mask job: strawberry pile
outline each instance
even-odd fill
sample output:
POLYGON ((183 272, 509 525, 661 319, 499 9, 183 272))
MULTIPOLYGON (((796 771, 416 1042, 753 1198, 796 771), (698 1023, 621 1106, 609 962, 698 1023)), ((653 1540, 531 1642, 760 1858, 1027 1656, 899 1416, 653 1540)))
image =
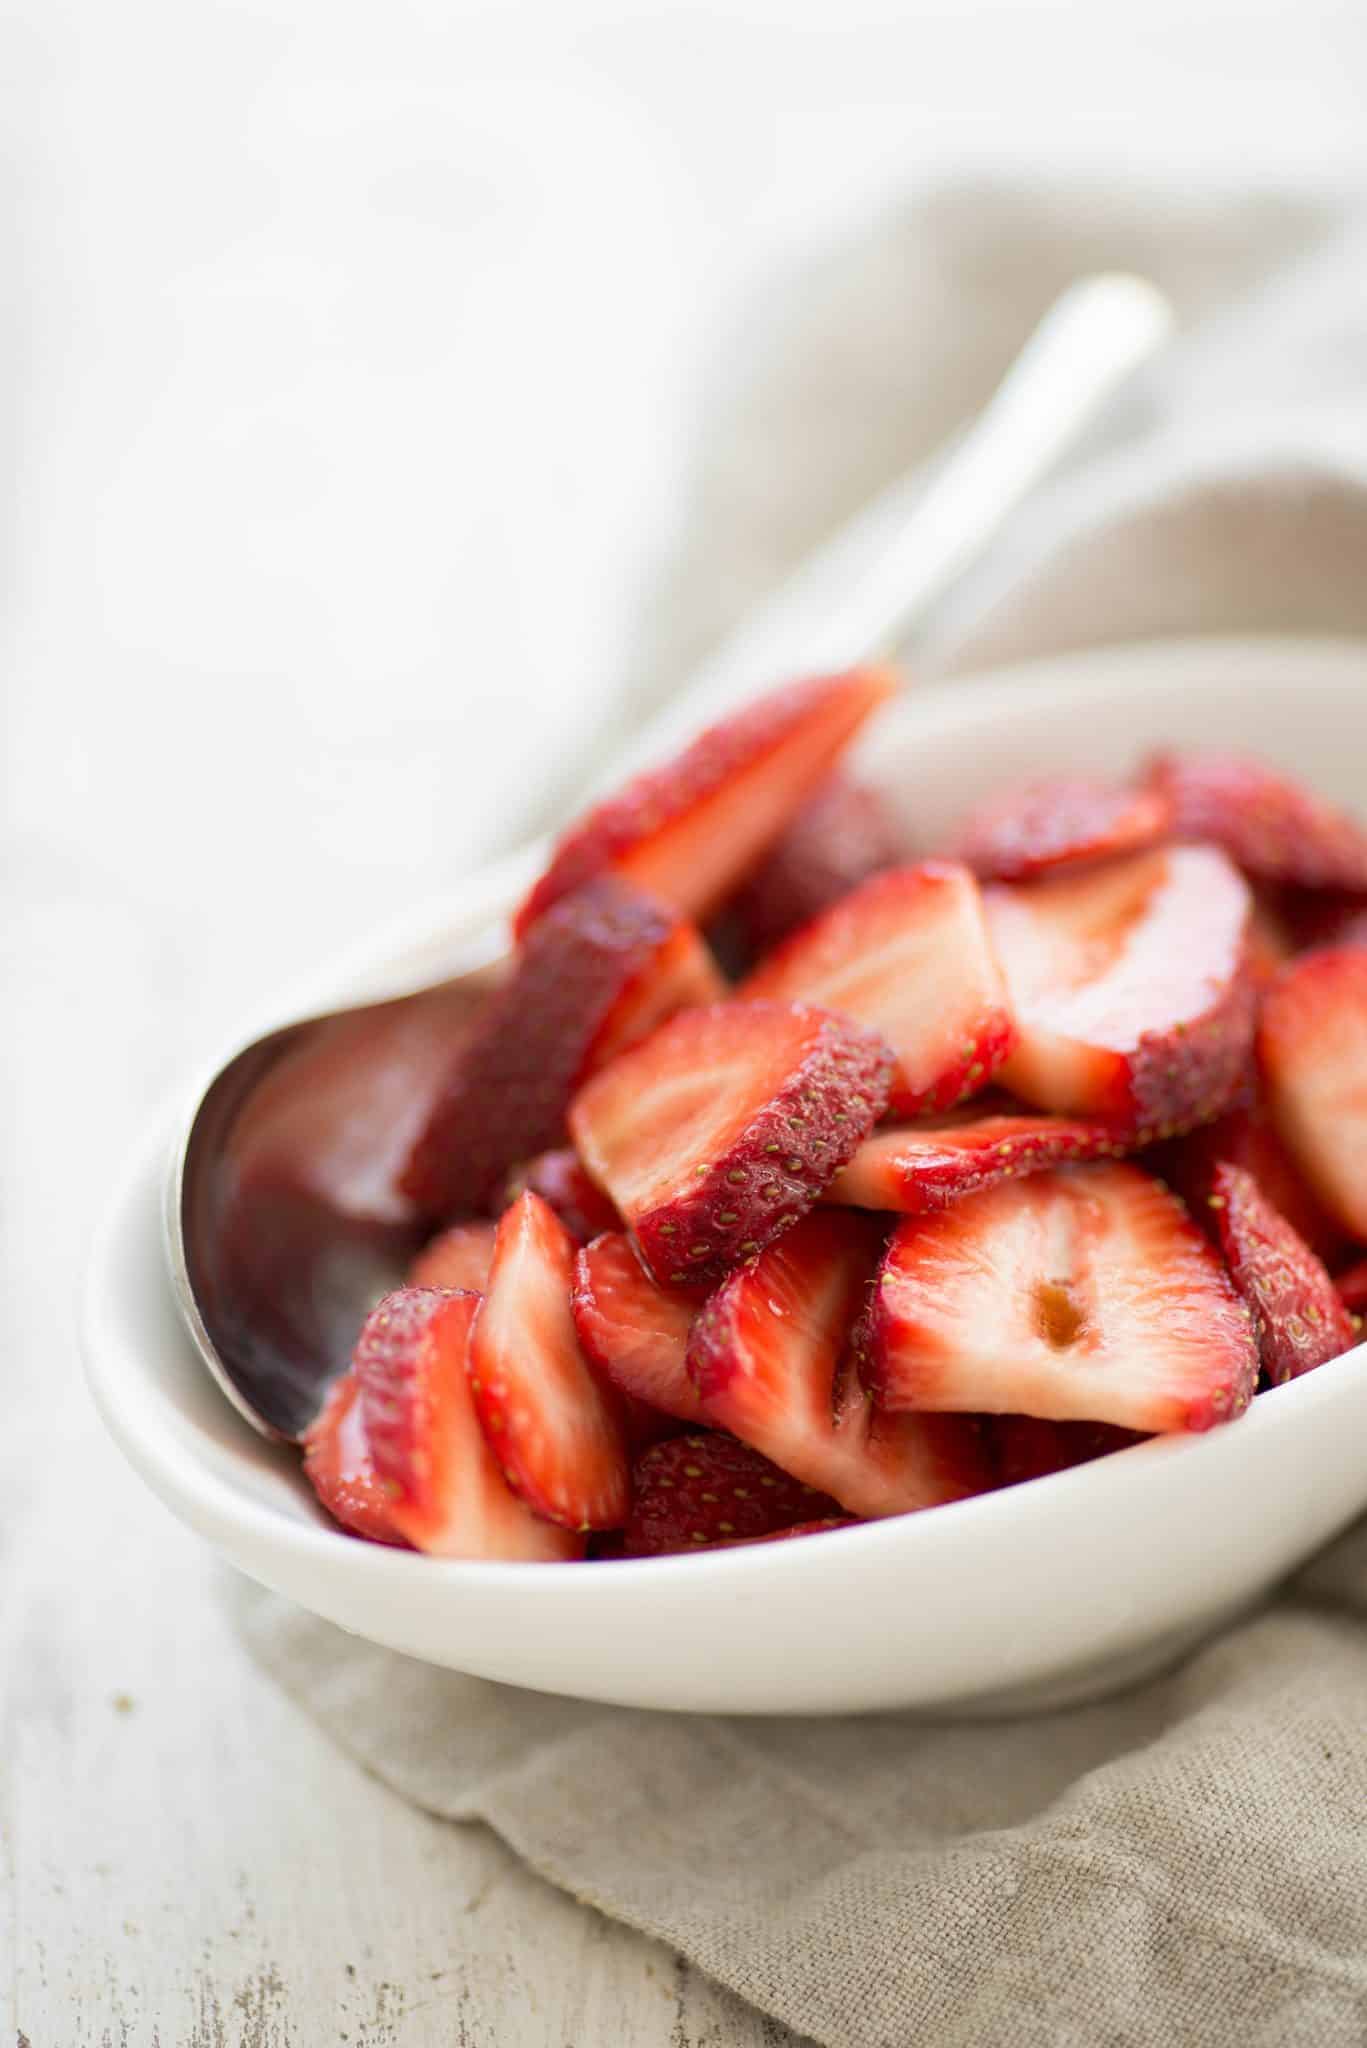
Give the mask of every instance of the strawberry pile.
POLYGON ((1267 765, 1224 754, 1166 753, 1122 785, 1066 777, 995 793, 944 846, 915 855, 882 801, 847 778, 839 757, 895 686, 886 671, 859 670, 774 691, 592 810, 565 835, 514 920, 510 967, 452 1053, 444 1084, 397 1177, 430 1233, 403 1286, 378 1301, 305 1444, 305 1468, 323 1504, 353 1534, 446 1557, 554 1561, 652 1556, 796 1537, 935 1506, 1062 1471, 1153 1435, 1230 1424, 1253 1398, 1353 1348, 1367 1304, 1367 831, 1267 765))

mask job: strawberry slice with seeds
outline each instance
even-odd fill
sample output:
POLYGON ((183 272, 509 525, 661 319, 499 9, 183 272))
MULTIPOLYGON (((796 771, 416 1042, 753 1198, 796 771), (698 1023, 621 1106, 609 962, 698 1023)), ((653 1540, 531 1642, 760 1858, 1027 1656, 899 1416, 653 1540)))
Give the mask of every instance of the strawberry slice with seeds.
POLYGON ((586 1084, 569 1113, 572 1135, 585 1166, 630 1226, 650 1272, 665 1287, 721 1276, 803 1215, 873 1126, 886 1104, 892 1061, 883 1042, 840 1017, 795 1005, 740 1002, 682 1013, 586 1084))
POLYGON ((644 1556, 698 1550, 733 1541, 771 1536, 783 1530, 839 1517, 838 1504, 798 1481, 745 1444, 723 1434, 708 1432, 677 1437, 651 1448, 637 1462, 633 1473, 631 1515, 626 1525, 622 1549, 625 1556, 644 1556))
POLYGON ((1251 902, 1247 884, 1217 848, 1182 847, 1148 852, 1085 871, 1027 883, 991 885, 985 894, 990 927, 1005 974, 1020 1037, 1000 1076, 1010 1090, 1041 1109, 1113 1119, 1120 1133, 1166 1135, 1219 1114, 1246 1066, 1254 1030, 1255 992, 1249 970, 1247 941, 1251 902))
POLYGON ((360 1388, 354 1372, 347 1372, 333 1386, 322 1411, 303 1438, 304 1471, 324 1508, 348 1531, 378 1543, 401 1546, 406 1542, 394 1522, 392 1497, 376 1471, 360 1402, 360 1388))
POLYGON ((745 879, 723 912, 751 959, 758 958, 875 873, 903 864, 907 856, 906 835, 895 822, 883 797, 871 788, 841 775, 831 777, 804 805, 758 867, 745 879))
MULTIPOLYGON (((1367 947, 1367 902, 1362 895, 1336 896, 1318 892, 1303 892, 1286 899, 1285 915, 1299 949, 1350 946, 1367 947)), ((1283 953, 1283 959, 1290 956, 1291 948, 1288 944, 1283 953)))
POLYGON ((1264 999, 1258 1042, 1259 1059, 1272 1117, 1281 1136, 1317 1197, 1349 1238, 1367 1241, 1367 948, 1349 947, 1310 951, 1290 964, 1264 999))
POLYGON ((1308 1187, 1274 1127, 1255 1075, 1248 1099, 1212 1122, 1154 1149, 1146 1157, 1146 1162, 1181 1195, 1194 1217, 1215 1237, 1214 1214, 1208 1207, 1217 1169, 1225 1164, 1250 1172, 1269 1202, 1321 1259, 1333 1255, 1344 1235, 1308 1187))
POLYGON ((384 1298, 366 1321, 356 1348, 353 1369, 376 1471, 385 1486, 391 1522, 413 1547, 443 1557, 544 1561, 565 1561, 582 1556, 582 1540, 535 1517, 508 1487, 484 1439, 472 1402, 468 1371, 471 1331, 480 1302, 476 1293, 403 1288, 384 1298))
POLYGON ((775 1530, 759 1536, 726 1538, 707 1546, 697 1546, 717 1550, 790 1540, 826 1533, 832 1530, 859 1526, 859 1517, 835 1515, 775 1530))
POLYGON ((951 852, 981 879, 1020 880, 1062 868, 1084 865, 1150 848, 1166 837, 1173 823, 1172 800, 1158 787, 1137 788, 1063 777, 1024 785, 975 809, 963 824, 951 852))
POLYGON ((597 1238, 577 1255, 572 1305, 576 1329, 585 1354, 621 1392, 665 1414, 699 1425, 706 1421, 701 1401, 687 1373, 687 1343, 699 1306, 697 1297, 661 1287, 646 1273, 626 1234, 614 1231, 597 1238))
POLYGON ((1360 1317, 1367 1311, 1367 1259, 1362 1259, 1336 1275, 1335 1282, 1336 1289, 1343 1304, 1352 1315, 1360 1317))
POLYGON ((1321 1260, 1270 1203, 1251 1174, 1242 1168, 1223 1164, 1216 1169, 1209 1201, 1230 1275, 1249 1309, 1265 1375, 1274 1386, 1296 1378, 1348 1350, 1355 1341, 1353 1322, 1321 1260))
POLYGON ((795 683, 769 693, 706 731, 672 762, 638 776, 619 793, 596 806, 559 841, 549 866, 516 915, 515 930, 520 938, 560 898, 608 870, 700 923, 712 914, 772 844, 868 716, 897 689, 897 678, 887 669, 867 668, 795 683))
POLYGON ((874 1132, 832 1181, 822 1200, 872 1210, 917 1213, 944 1208, 988 1186, 1056 1166, 1118 1155, 1125 1149, 1112 1126, 1103 1120, 1071 1119, 1013 1107, 985 1112, 976 1105, 949 1116, 874 1132))
POLYGON ((847 1016, 880 1034, 898 1058, 889 1103, 899 1115, 947 1109, 982 1087, 1010 1052, 1015 1036, 1001 973, 992 950, 977 884, 967 870, 951 863, 929 862, 876 875, 790 938, 755 970, 738 992, 743 999, 808 1002, 847 1016))
POLYGON ((811 1214, 718 1288, 698 1315, 689 1344, 689 1369, 709 1418, 807 1484, 825 1491, 856 1517, 877 1517, 916 1510, 985 1490, 991 1483, 979 1431, 968 1417, 892 1417, 878 1414, 850 1368, 848 1341, 877 1263, 884 1232, 872 1219, 836 1209, 811 1214))
POLYGON ((506 1211, 499 1224, 488 1289, 473 1332, 470 1368, 475 1405, 488 1441, 511 1487, 540 1515, 574 1530, 609 1529, 623 1526, 629 1503, 629 1469, 621 1415, 580 1350, 571 1305, 576 1245, 562 1223, 540 1197, 528 1190, 506 1211))
POLYGON ((405 1284, 410 1287, 483 1292, 487 1282, 496 1233, 493 1222, 471 1221, 453 1225, 433 1238, 415 1258, 407 1274, 405 1284))
POLYGON ((1144 1440, 1139 1433, 1102 1423, 1078 1422, 1052 1422, 1029 1416, 1001 1416, 990 1418, 988 1426, 998 1486, 1009 1486, 1065 1470, 1144 1440))
POLYGON ((620 1229, 621 1220, 610 1201, 589 1178, 575 1152, 568 1147, 546 1151, 515 1169, 506 1182, 499 1208, 507 1208, 529 1187, 546 1201, 579 1244, 585 1244, 605 1233, 620 1229))
POLYGON ((892 1235, 860 1335, 863 1371, 876 1398, 889 1409, 1029 1415, 1055 1421, 1096 1420, 1147 1433, 1205 1429, 1240 1414, 1254 1392, 1259 1364, 1248 1315, 1214 1250, 1178 1200, 1161 1182, 1128 1164, 1100 1163, 1054 1170, 985 1190, 945 1211, 901 1221, 892 1235))
POLYGON ((556 905, 527 937, 505 981, 489 996, 469 1036, 458 1049, 447 1085, 410 1154, 402 1176, 403 1191, 429 1214, 451 1214, 488 1205, 513 1167, 563 1140, 566 1110, 577 1085, 673 1011, 718 999, 726 987, 699 934, 659 903, 606 875, 556 905))
POLYGON ((1148 786, 1172 802, 1175 832, 1181 838, 1220 845, 1247 875, 1259 881, 1345 891, 1367 891, 1367 831, 1348 815, 1256 759, 1218 752, 1172 752, 1159 755, 1150 766, 1148 786))

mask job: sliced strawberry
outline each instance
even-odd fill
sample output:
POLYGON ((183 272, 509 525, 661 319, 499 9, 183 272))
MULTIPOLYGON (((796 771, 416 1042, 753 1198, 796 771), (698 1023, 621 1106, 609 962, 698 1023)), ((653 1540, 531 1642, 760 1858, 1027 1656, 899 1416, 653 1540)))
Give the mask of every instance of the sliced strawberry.
POLYGON ((1336 895, 1308 891, 1288 897, 1284 915, 1299 948, 1321 947, 1367 946, 1367 900, 1361 895, 1336 895))
POLYGON ((1255 893, 1250 919, 1248 937, 1250 973, 1259 992, 1268 987, 1296 949, 1288 922, 1280 906, 1270 900, 1268 892, 1255 893))
POLYGON ((652 1275, 665 1286, 719 1277, 801 1216, 869 1132, 886 1103, 892 1059, 881 1041, 840 1018, 798 1006, 746 1002, 692 1011, 676 1017, 586 1085, 572 1105, 569 1124, 582 1160, 629 1224, 652 1275))
POLYGON ((1282 1384, 1349 1350, 1355 1340, 1352 1321, 1324 1265, 1262 1192, 1257 1181, 1243 1168, 1222 1164, 1216 1170, 1209 1202, 1215 1218, 1218 1236, 1234 1284, 1250 1311, 1263 1369, 1271 1384, 1282 1384))
POLYGON ((766 695, 704 733, 672 762, 640 775, 615 796, 599 804, 560 839, 548 868, 517 913, 514 928, 520 937, 559 899, 608 869, 700 923, 715 910, 777 838, 862 723, 897 687, 897 678, 888 670, 870 668, 791 684, 766 695))
POLYGON ((907 857, 906 838, 879 792, 839 774, 828 779, 804 805, 758 867, 745 879, 724 912, 751 959, 756 959, 872 875, 903 863, 907 857))
POLYGON ((499 1204, 500 1212, 529 1187, 552 1207, 572 1236, 584 1245, 603 1233, 620 1229, 621 1220, 611 1202, 589 1178, 575 1152, 568 1147, 545 1152, 517 1167, 506 1181, 499 1204))
POLYGON ((367 1320, 356 1348, 353 1367, 376 1470, 386 1487, 392 1523, 415 1548, 444 1557, 561 1561, 582 1556, 582 1541, 538 1518, 509 1490, 480 1430, 471 1396, 468 1367, 471 1328, 480 1302, 475 1293, 403 1288, 383 1299, 367 1320))
POLYGON ((1350 1313, 1359 1317, 1367 1312, 1367 1257, 1336 1274, 1335 1286, 1341 1300, 1350 1313))
POLYGON ((1347 947, 1309 952, 1291 963, 1265 998, 1257 1047, 1270 1109, 1279 1132, 1318 1198, 1348 1237, 1367 1241, 1367 948, 1347 947))
POLYGON ((677 1437, 651 1448, 638 1461, 633 1472, 631 1513, 625 1529, 623 1554, 640 1556, 701 1549, 732 1540, 768 1536, 784 1529, 840 1516, 837 1504, 784 1472, 748 1446, 722 1434, 710 1432, 677 1437))
POLYGON ((1308 1187, 1274 1127, 1255 1077, 1248 1099, 1208 1124, 1156 1148, 1146 1155, 1146 1162, 1181 1195, 1195 1218, 1215 1237, 1214 1214, 1208 1206, 1217 1169, 1224 1164, 1244 1169, 1254 1177, 1268 1201, 1322 1259, 1332 1255, 1344 1236, 1308 1187))
POLYGON ((877 1263, 884 1232, 872 1219, 846 1211, 824 1210, 811 1214, 715 1291, 699 1314, 689 1345, 689 1369, 709 1417, 805 1483, 824 1490, 855 1516, 876 1517, 916 1510, 985 1490, 990 1483, 979 1431, 971 1419, 880 1416, 849 1368, 848 1340, 877 1263))
POLYGON ((1176 752, 1161 754, 1150 766, 1149 787, 1171 800, 1178 837, 1220 845, 1247 875, 1260 881, 1348 891, 1367 891, 1367 832, 1348 815, 1256 759, 1217 752, 1176 752))
POLYGON ((1170 799, 1159 789, 1093 782, 1080 778, 1064 777, 1024 785, 975 809, 961 827, 951 853, 982 879, 1021 880, 1060 868, 1087 864, 1153 847, 1168 834, 1174 816, 1170 799))
POLYGON ((488 1290, 472 1337, 470 1370, 475 1403, 485 1434, 510 1485, 539 1514, 572 1529, 612 1529, 623 1525, 629 1501, 629 1470, 621 1417, 580 1350, 570 1304, 576 1246, 562 1223, 540 1197, 528 1190, 506 1211, 499 1224, 488 1290))
POLYGON ((376 1472, 359 1400, 360 1388, 354 1372, 347 1372, 334 1384, 322 1412, 303 1438, 304 1471, 323 1506, 343 1527, 374 1542, 402 1546, 405 1541, 394 1521, 391 1496, 376 1472))
POLYGON ((1034 1415, 1051 1420, 1099 1420, 1145 1432, 1201 1430, 1239 1414, 1255 1391, 1258 1361, 1249 1319, 1217 1256, 1180 1201, 1162 1183, 1131 1165, 1106 1163, 1058 1169, 986 1190, 938 1214, 902 1220, 893 1233, 861 1336, 864 1372, 875 1395, 888 1409, 1034 1415))
POLYGON ((898 1059, 889 1102, 899 1115, 947 1109, 982 1087, 1010 1052, 1015 1037, 1002 977, 992 950, 977 884, 966 869, 946 862, 931 862, 874 876, 792 937, 755 970, 738 992, 743 999, 808 1002, 847 1016, 882 1035, 898 1059))
POLYGON ((688 1338, 699 1307, 698 1297, 662 1288, 646 1273, 625 1233, 605 1233, 577 1254, 572 1305, 577 1333, 585 1354, 620 1391, 667 1415, 700 1425, 707 1420, 686 1368, 688 1338))
POLYGON ((605 875, 556 905, 527 938, 506 979, 489 997, 469 1038, 459 1048, 445 1089, 410 1155, 401 1180, 404 1191, 429 1214, 449 1214, 487 1206, 515 1165, 563 1141, 566 1111, 575 1088, 602 1064, 675 1010, 716 1000, 726 988, 699 934, 656 901, 605 875))
POLYGON ((1021 1036, 1000 1077, 1013 1092, 1044 1109, 1112 1118, 1121 1131, 1159 1136, 1218 1114, 1246 1065, 1253 1034, 1255 994, 1248 966, 1249 888, 1224 855, 1214 848, 1184 847, 1139 854, 1095 869, 1024 884, 996 884, 985 892, 990 923, 1021 1036))
POLYGON ((1009 1098, 997 1097, 1007 1108, 980 1109, 977 1104, 943 1118, 874 1132, 829 1185, 823 1200, 873 1210, 915 1213, 944 1208, 987 1186, 1059 1165, 1118 1155, 1125 1149, 1112 1126, 1104 1120, 1068 1119, 1009 1105, 1009 1098))
POLYGON ((1034 1417, 1005 1415, 991 1418, 988 1426, 998 1486, 1008 1486, 1068 1469, 1144 1440, 1139 1433, 1102 1423, 1080 1422, 1051 1422, 1034 1417))
POLYGON ((471 1221, 453 1225, 433 1238, 415 1258, 406 1277, 405 1285, 416 1288, 437 1288, 482 1292, 486 1286, 496 1235, 493 1222, 471 1221))
POLYGON ((755 1544, 769 1543, 821 1534, 837 1529, 858 1526, 859 1517, 834 1515, 774 1530, 760 1536, 727 1538, 707 1546, 697 1546, 713 1549, 744 1547, 755 1544))

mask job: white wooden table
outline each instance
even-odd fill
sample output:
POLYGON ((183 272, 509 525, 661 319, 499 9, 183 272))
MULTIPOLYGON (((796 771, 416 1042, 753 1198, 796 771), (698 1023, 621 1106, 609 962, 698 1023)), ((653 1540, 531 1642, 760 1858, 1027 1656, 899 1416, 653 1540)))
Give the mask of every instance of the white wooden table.
POLYGON ((743 2048, 787 2039, 661 1951, 540 1884, 483 1832, 436 1824, 360 1773, 254 1670, 229 1630, 209 1556, 146 1495, 101 1436, 74 1363, 75 1296, 83 1244, 118 1160, 165 1090, 243 1001, 519 832, 630 668, 631 602, 670 536, 672 483, 686 457, 676 390, 689 336, 755 253, 883 188, 895 169, 1000 149, 1135 153, 1155 126, 1194 163, 1345 174, 1358 161, 1362 11, 1318 0, 1288 10, 1151 8, 1116 95, 1113 7, 996 13, 987 70, 980 10, 743 6, 697 22, 634 20, 618 5, 491 9, 478 33, 451 9, 352 10, 319 0, 282 11, 12 0, 0 23, 6 202, 0 213, 1 426, 12 484, 0 529, 4 806, 0 904, 0 1284, 4 1337, 0 1473, 0 2040, 45 2048, 431 2048, 448 2043, 519 2048, 743 2048), (1024 106, 1018 80, 1033 59, 1040 95, 1024 106))

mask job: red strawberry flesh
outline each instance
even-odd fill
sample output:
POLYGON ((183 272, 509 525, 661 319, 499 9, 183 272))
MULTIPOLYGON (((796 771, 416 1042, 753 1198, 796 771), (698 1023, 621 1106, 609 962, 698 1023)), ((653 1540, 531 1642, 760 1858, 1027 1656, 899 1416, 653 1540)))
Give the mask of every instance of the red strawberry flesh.
POLYGON ((487 1282, 496 1233, 493 1222, 471 1221, 453 1225, 431 1240, 415 1258, 406 1277, 406 1286, 418 1288, 438 1288, 482 1292, 487 1282))
POLYGON ((1251 902, 1247 885, 1223 854, 1212 847, 1182 847, 1141 854, 1090 870, 1023 884, 996 884, 986 891, 989 920, 1021 1036, 1000 1077, 1012 1092, 1043 1109, 1113 1119, 1121 1132, 1163 1136, 1219 1114, 1246 1066, 1253 1035, 1255 996, 1246 949, 1251 902))
POLYGON ((629 1502, 629 1471, 621 1415, 581 1352, 571 1307, 576 1245, 560 1221, 541 1197, 527 1190, 500 1220, 487 1293, 476 1323, 471 1348, 471 1385, 484 1433, 511 1487, 539 1514, 574 1530, 622 1527, 629 1502))
POLYGON ((1265 1197, 1256 1180, 1243 1168, 1222 1164, 1215 1171, 1210 1199, 1219 1239, 1232 1279, 1250 1312, 1264 1371, 1271 1384, 1284 1384, 1351 1348, 1355 1340, 1353 1322, 1322 1262, 1265 1197))
POLYGON ((446 1089, 409 1156, 401 1181, 406 1193, 429 1214, 450 1215, 487 1206, 515 1165, 564 1141, 566 1110, 576 1087, 605 1061, 676 1009, 716 1000, 725 986, 699 935, 656 901, 607 876, 558 903, 527 937, 506 978, 490 995, 470 1035, 458 1049, 446 1089))
POLYGON ((347 1372, 333 1385, 324 1408, 303 1439, 304 1470, 321 1503, 338 1523, 353 1533, 382 1544, 403 1545, 405 1540, 394 1522, 392 1496, 377 1473, 361 1408, 359 1384, 353 1372, 347 1372))
POLYGON ((1367 891, 1367 831, 1348 815, 1260 761, 1235 754, 1179 751, 1160 755, 1151 766, 1149 786, 1172 803, 1177 836, 1221 846, 1247 875, 1260 881, 1346 891, 1367 891))
POLYGON ((405 1288, 385 1297, 367 1320, 355 1351, 354 1369, 376 1470, 385 1485, 392 1522, 413 1547, 443 1557, 565 1562, 582 1556, 583 1541, 537 1518, 511 1493, 484 1439, 472 1401, 468 1370, 471 1331, 480 1300, 474 1293, 405 1288))
POLYGON ((651 1448, 637 1462, 633 1475, 631 1514, 625 1529, 623 1554, 642 1556, 701 1549, 732 1541, 771 1536, 784 1529, 840 1516, 836 1503, 787 1474, 751 1448, 721 1433, 699 1433, 675 1438, 651 1448))
POLYGON ((582 1160, 631 1228, 649 1270, 664 1287, 720 1277, 806 1213, 834 1173, 849 1160, 886 1105, 892 1059, 881 1041, 842 1019, 802 1006, 747 1002, 690 1011, 673 1019, 590 1081, 574 1100, 569 1124, 582 1160))
POLYGON ((1255 1389, 1258 1361, 1248 1316, 1214 1251, 1178 1199, 1162 1183, 1129 1164, 1101 1163, 1055 1170, 989 1189, 940 1213, 902 1220, 892 1235, 861 1337, 864 1371, 875 1397, 890 1409, 1034 1415, 1053 1421, 1101 1421, 1144 1432, 1205 1429, 1241 1413, 1255 1389))
POLYGON ((902 864, 906 857, 905 837, 878 791, 839 775, 829 779, 800 810, 775 845, 727 904, 725 914, 752 959, 757 958, 875 873, 902 864))
POLYGON ((1102 1423, 1076 1422, 1052 1422, 1029 1416, 1000 1416, 991 1418, 988 1425, 998 1486, 1008 1486, 1068 1469, 1144 1440, 1138 1433, 1102 1423))
POLYGON ((1072 1119, 1016 1108, 981 1113, 975 1105, 952 1116, 874 1132, 829 1185, 823 1200, 873 1210, 918 1213, 942 1208, 1001 1181, 1062 1165, 1118 1155, 1124 1148, 1111 1125, 1102 1120, 1072 1119))
POLYGON ((1279 1133, 1314 1192, 1349 1239, 1367 1242, 1367 948, 1351 946, 1312 951, 1299 957, 1287 967, 1264 999, 1258 1042, 1259 1060, 1271 1113, 1279 1133))
POLYGON ((952 854, 982 879, 1014 880, 1143 850, 1156 845, 1169 831, 1173 815, 1171 800, 1157 788, 1135 788, 1064 777, 1026 785, 977 808, 964 823, 953 845, 952 854))
POLYGON ((1249 1171, 1270 1203, 1321 1258, 1332 1256, 1344 1235, 1313 1194, 1274 1128, 1255 1073, 1246 1100, 1208 1124, 1156 1148, 1146 1156, 1146 1162, 1181 1195, 1194 1217, 1214 1236, 1214 1214, 1208 1206, 1217 1170, 1223 1163, 1249 1171))
POLYGON ((849 1211, 821 1210, 803 1220, 750 1264, 736 1272, 709 1298, 693 1328, 688 1367, 709 1417, 805 1483, 824 1490, 855 1516, 877 1517, 916 1510, 985 1490, 990 1483, 978 1430, 966 1417, 891 1417, 878 1414, 850 1368, 849 1339, 878 1260, 884 1232, 872 1219, 849 1211))
POLYGON ((576 1153, 570 1148, 557 1148, 543 1153, 517 1167, 507 1180, 499 1206, 501 1212, 529 1187, 551 1206, 572 1236, 584 1245, 606 1232, 620 1229, 621 1220, 611 1202, 587 1175, 576 1153))
POLYGON ((791 684, 767 694, 701 735, 676 760, 638 776, 619 793, 596 806, 559 841, 550 864, 516 915, 515 928, 519 938, 561 897, 608 870, 700 923, 719 906, 778 837, 867 717, 897 689, 897 678, 888 670, 868 668, 791 684))
POLYGON ((686 1368, 688 1339, 700 1304, 697 1297, 662 1288, 646 1272, 624 1232, 605 1233, 577 1254, 572 1305, 577 1333, 585 1354, 621 1392, 663 1413, 698 1425, 707 1420, 686 1368))
POLYGON ((1360 1316, 1367 1311, 1367 1259, 1362 1259, 1336 1275, 1335 1286, 1341 1300, 1351 1314, 1360 1316))

